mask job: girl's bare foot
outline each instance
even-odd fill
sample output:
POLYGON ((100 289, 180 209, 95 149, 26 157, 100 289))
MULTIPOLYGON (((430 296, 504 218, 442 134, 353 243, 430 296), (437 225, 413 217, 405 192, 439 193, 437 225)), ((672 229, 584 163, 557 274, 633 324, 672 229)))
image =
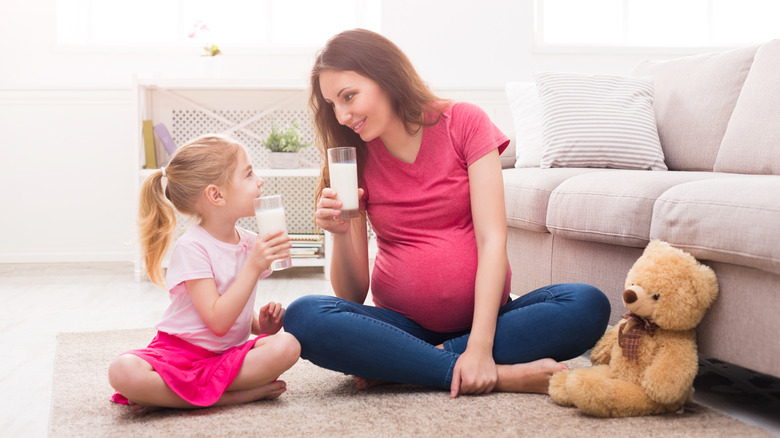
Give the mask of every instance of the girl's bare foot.
POLYGON ((214 406, 225 406, 245 403, 263 400, 268 400, 275 399, 282 395, 286 390, 286 382, 281 380, 276 380, 267 384, 254 388, 242 390, 226 391, 214 406))
POLYGON ((550 379, 554 373, 559 371, 568 370, 568 366, 549 358, 546 358, 527 363, 508 365, 497 365, 498 379, 495 388, 496 391, 508 392, 519 392, 547 394, 550 379))
POLYGON ((141 416, 160 409, 162 408, 155 406, 149 406, 143 405, 129 401, 128 400, 128 405, 131 411, 134 415, 141 416))
MULTIPOLYGON (((269 400, 279 398, 286 390, 286 382, 281 380, 277 380, 255 388, 243 390, 226 391, 213 406, 225 406, 245 403, 262 400, 269 400)), ((145 405, 130 401, 128 402, 131 412, 136 415, 141 416, 163 408, 160 406, 155 406, 145 405)), ((171 407, 177 408, 194 409, 201 408, 204 406, 196 406, 179 399, 177 403, 171 407)))
POLYGON ((268 400, 275 399, 281 396, 286 390, 286 381, 277 380, 264 385, 259 387, 253 390, 247 390, 253 392, 256 397, 255 400, 268 400))

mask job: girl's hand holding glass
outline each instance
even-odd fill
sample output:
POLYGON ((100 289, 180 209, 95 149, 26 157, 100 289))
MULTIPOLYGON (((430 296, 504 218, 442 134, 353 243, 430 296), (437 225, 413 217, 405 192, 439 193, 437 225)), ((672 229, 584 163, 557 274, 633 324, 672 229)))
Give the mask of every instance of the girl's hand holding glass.
MULTIPOLYGON (((282 195, 276 195, 262 196, 254 200, 255 212, 259 235, 269 235, 277 230, 282 230, 286 237, 287 227, 282 195)), ((277 271, 292 267, 292 260, 288 251, 286 257, 279 258, 272 263, 270 270, 277 271)))
POLYGON ((284 230, 279 230, 263 235, 258 235, 253 248, 250 262, 254 262, 261 272, 271 269, 271 265, 274 261, 285 259, 291 255, 289 249, 293 246, 290 242, 290 238, 284 230))

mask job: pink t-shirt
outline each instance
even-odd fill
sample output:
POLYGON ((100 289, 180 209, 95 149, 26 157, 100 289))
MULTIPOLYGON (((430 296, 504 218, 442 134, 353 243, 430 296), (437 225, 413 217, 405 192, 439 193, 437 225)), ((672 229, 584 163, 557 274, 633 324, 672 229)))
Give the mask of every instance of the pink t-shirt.
MULTIPOLYGON (((230 244, 216 239, 201 226, 193 225, 176 241, 166 276, 166 283, 170 288, 169 293, 172 302, 156 327, 159 331, 174 335, 201 347, 214 352, 222 352, 234 346, 244 343, 249 339, 254 311, 256 286, 240 315, 225 336, 219 337, 210 330, 197 312, 185 283, 188 280, 211 278, 215 280, 219 295, 223 294, 232 285, 250 256, 256 236, 253 232, 236 227, 240 237, 239 244, 230 244)), ((266 278, 271 272, 266 270, 260 277, 266 278)))
MULTIPOLYGON (((371 291, 375 305, 399 312, 426 328, 440 332, 450 332, 468 329, 472 323, 477 265, 477 249, 471 211, 468 166, 496 147, 501 152, 507 147, 509 140, 491 121, 482 109, 470 103, 456 103, 445 111, 437 124, 424 128, 421 147, 414 163, 405 163, 390 154, 379 139, 369 142, 362 184, 367 214, 377 238, 378 248, 371 280, 371 291)), ((501 303, 509 296, 511 273, 508 269, 501 303)))

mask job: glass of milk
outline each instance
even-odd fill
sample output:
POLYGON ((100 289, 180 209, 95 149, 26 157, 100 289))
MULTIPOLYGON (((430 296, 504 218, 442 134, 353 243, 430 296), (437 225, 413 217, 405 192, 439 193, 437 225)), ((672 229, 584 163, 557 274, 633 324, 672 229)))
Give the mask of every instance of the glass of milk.
POLYGON ((357 171, 356 150, 354 147, 337 147, 328 149, 328 162, 330 181, 330 188, 336 191, 338 200, 342 202, 341 214, 335 217, 337 219, 347 219, 359 216, 357 171))
MULTIPOLYGON (((261 236, 282 229, 286 235, 287 229, 283 203, 281 195, 271 195, 254 199, 255 212, 258 229, 258 234, 261 236)), ((271 270, 278 271, 292 267, 292 259, 288 256, 287 258, 273 261, 271 265, 271 270)))

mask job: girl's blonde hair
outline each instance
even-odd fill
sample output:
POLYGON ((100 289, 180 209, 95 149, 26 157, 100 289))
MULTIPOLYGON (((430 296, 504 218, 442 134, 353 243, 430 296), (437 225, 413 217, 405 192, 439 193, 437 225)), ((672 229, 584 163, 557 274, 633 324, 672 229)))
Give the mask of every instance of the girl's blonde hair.
POLYGON ((380 34, 364 29, 355 29, 342 32, 332 37, 317 55, 310 77, 311 89, 309 100, 309 106, 313 114, 318 147, 323 155, 321 172, 317 190, 317 200, 321 195, 322 189, 329 186, 329 179, 326 150, 330 147, 353 146, 357 149, 358 172, 360 179, 367 151, 361 138, 350 128, 339 123, 330 104, 323 97, 319 81, 320 74, 324 71, 351 71, 368 78, 377 83, 388 95, 395 113, 403 122, 408 133, 413 134, 423 126, 430 126, 436 124, 448 102, 436 96, 422 80, 406 55, 392 42, 380 34), (438 113, 432 120, 425 119, 428 112, 438 113))
POLYGON ((139 214, 139 228, 140 240, 146 273, 154 284, 165 286, 161 267, 162 261, 170 245, 176 225, 176 220, 174 208, 183 214, 193 216, 200 219, 198 204, 201 196, 209 185, 222 185, 229 182, 236 167, 240 151, 244 150, 241 144, 230 138, 212 134, 208 134, 197 138, 182 146, 176 151, 165 168, 155 172, 144 181, 141 188, 139 214), (164 185, 163 176, 167 179, 164 185))

